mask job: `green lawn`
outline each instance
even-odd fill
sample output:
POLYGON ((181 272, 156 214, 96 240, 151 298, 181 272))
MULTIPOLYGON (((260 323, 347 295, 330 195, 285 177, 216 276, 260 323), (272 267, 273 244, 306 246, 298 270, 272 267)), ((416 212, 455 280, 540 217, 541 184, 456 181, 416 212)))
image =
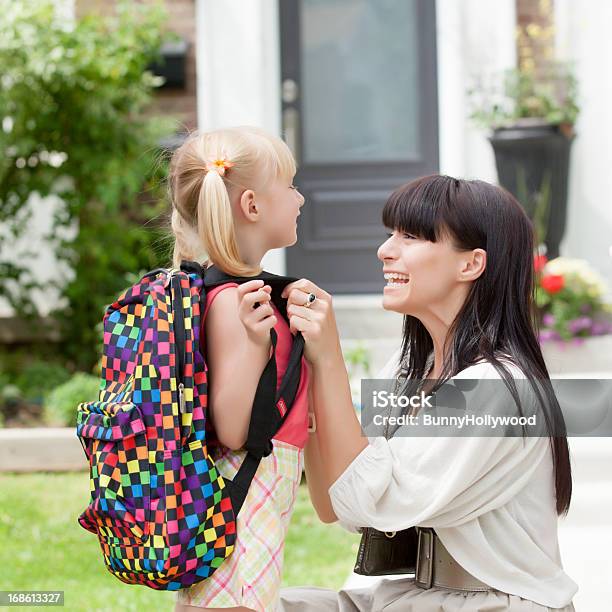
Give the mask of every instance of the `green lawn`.
MULTIPOLYGON (((66 610, 140 610, 147 607, 152 610, 173 610, 175 594, 154 591, 145 587, 125 585, 106 570, 96 538, 81 528, 75 520, 87 502, 89 488, 88 473, 40 473, 23 475, 5 474, 0 476, 0 590, 64 590, 66 610)), ((301 486, 285 552, 284 586, 311 584, 339 589, 353 565, 358 543, 358 535, 346 532, 336 525, 321 524, 310 505, 306 486, 301 486)))

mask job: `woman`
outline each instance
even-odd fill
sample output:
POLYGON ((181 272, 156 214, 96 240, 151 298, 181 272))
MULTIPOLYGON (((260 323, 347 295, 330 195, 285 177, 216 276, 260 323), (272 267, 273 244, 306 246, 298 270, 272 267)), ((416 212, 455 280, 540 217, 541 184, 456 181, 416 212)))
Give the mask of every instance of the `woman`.
POLYGON ((448 380, 453 378, 498 379, 511 389, 515 378, 527 378, 545 419, 548 437, 420 437, 364 438, 353 408, 330 296, 305 278, 286 288, 291 327, 304 333, 307 358, 312 366, 312 392, 317 425, 306 450, 306 472, 313 502, 322 521, 338 521, 352 531, 367 526, 383 531, 398 531, 414 526, 428 529, 435 556, 431 584, 418 586, 413 578, 385 580, 370 588, 339 591, 303 587, 283 590, 281 609, 286 611, 323 610, 479 611, 506 610, 574 610, 571 600, 578 586, 563 572, 557 538, 557 516, 568 512, 571 495, 571 477, 568 446, 563 419, 536 336, 533 306, 533 235, 531 223, 516 200, 507 191, 481 181, 468 181, 435 175, 416 180, 393 193, 383 210, 383 222, 391 233, 378 252, 388 283, 384 290, 383 308, 404 314, 404 338, 399 362, 391 369, 400 377, 448 380))

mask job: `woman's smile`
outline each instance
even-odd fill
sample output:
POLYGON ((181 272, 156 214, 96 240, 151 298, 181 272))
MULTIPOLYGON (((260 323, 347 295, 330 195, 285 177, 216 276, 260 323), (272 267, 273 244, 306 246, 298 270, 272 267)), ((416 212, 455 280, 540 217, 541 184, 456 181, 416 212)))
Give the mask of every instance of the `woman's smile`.
POLYGON ((405 286, 409 283, 409 276, 405 274, 393 272, 385 272, 384 277, 387 283, 384 289, 396 289, 401 288, 405 286))

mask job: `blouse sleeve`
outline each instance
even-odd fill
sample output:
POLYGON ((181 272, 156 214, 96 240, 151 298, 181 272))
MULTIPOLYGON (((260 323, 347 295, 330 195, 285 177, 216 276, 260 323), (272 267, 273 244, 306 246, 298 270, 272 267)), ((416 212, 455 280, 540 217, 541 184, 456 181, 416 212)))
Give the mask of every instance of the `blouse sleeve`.
POLYGON ((353 461, 329 489, 332 505, 341 525, 347 528, 365 526, 384 531, 400 530, 417 525, 428 527, 455 527, 505 504, 529 481, 548 451, 550 442, 544 437, 441 437, 413 437, 370 438, 369 444, 353 461))
POLYGON ((362 451, 330 488, 329 492, 334 510, 342 526, 369 526, 384 531, 400 530, 416 525, 431 527, 454 527, 505 504, 525 485, 539 465, 548 449, 548 441, 543 438, 452 437, 440 438, 377 438, 362 451))
MULTIPOLYGON (((398 369, 399 361, 401 354, 401 347, 398 347, 392 354, 384 366, 377 372, 376 377, 378 379, 395 378, 398 369)), ((360 533, 360 527, 350 522, 339 519, 338 524, 347 531, 354 533, 360 533)))

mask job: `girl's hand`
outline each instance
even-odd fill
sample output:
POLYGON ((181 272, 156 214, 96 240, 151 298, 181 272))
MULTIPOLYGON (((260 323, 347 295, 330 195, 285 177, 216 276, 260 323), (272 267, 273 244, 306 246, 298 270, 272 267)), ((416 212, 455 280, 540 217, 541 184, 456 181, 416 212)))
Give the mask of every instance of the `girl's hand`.
POLYGON ((239 304, 238 314, 250 340, 257 345, 266 346, 270 344, 270 330, 276 325, 277 320, 271 305, 271 287, 264 284, 264 280, 252 280, 238 286, 237 291, 239 304))
POLYGON ((340 347, 338 332, 333 309, 331 296, 326 292, 307 279, 302 279, 286 286, 280 296, 288 298, 287 311, 290 322, 290 328, 293 333, 300 331, 305 339, 305 356, 312 364, 317 364, 334 357, 342 355, 340 347), (310 293, 314 294, 316 298, 310 307, 305 307, 310 293))

